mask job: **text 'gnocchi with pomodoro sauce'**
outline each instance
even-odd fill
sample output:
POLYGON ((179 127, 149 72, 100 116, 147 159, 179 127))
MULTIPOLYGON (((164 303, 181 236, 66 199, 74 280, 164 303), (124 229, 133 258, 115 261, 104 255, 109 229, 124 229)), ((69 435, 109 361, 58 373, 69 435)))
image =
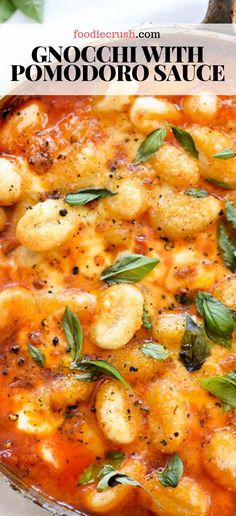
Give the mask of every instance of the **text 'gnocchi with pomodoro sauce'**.
POLYGON ((236 122, 236 98, 208 94, 197 96, 150 97, 146 96, 64 96, 10 97, 0 112, 0 343, 0 463, 28 486, 61 506, 89 515, 144 516, 232 516, 236 510, 236 122))

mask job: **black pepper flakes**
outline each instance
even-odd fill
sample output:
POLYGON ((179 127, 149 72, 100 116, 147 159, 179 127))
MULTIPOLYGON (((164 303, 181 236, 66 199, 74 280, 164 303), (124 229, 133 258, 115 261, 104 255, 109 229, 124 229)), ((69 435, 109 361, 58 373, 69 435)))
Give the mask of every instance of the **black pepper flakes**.
POLYGON ((63 209, 59 210, 59 215, 63 217, 65 217, 67 215, 68 211, 66 209, 63 209))
POLYGON ((59 344, 59 339, 56 335, 52 340, 53 345, 56 346, 59 344))

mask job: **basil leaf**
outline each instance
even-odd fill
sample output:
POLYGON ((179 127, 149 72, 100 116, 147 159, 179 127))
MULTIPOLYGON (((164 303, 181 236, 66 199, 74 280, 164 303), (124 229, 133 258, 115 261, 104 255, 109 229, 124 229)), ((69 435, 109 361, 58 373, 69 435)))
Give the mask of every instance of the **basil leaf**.
POLYGON ((80 322, 77 316, 70 310, 68 305, 65 310, 63 319, 62 324, 64 332, 71 349, 73 361, 79 360, 81 354, 83 341, 83 336, 82 327, 80 322))
POLYGON ((118 465, 115 467, 118 467, 124 459, 125 458, 125 454, 123 452, 115 451, 107 451, 105 455, 106 459, 112 459, 114 461, 120 461, 118 465))
POLYGON ((144 306, 143 308, 142 323, 145 328, 149 331, 153 330, 152 329, 152 323, 150 317, 149 311, 148 311, 147 307, 144 306))
POLYGON ((87 467, 82 474, 79 479, 77 483, 77 485, 84 485, 95 481, 97 478, 99 472, 102 468, 103 466, 99 463, 95 464, 92 464, 87 467))
POLYGON ((209 338, 215 342, 229 348, 231 347, 231 340, 232 334, 234 330, 234 321, 233 316, 231 310, 222 303, 217 299, 210 294, 206 292, 202 292, 198 291, 196 303, 198 312, 202 315, 205 325, 205 329, 209 338))
POLYGON ((181 459, 177 453, 175 453, 167 464, 164 470, 158 474, 158 477, 161 483, 164 487, 171 487, 176 488, 179 483, 181 478, 183 474, 184 466, 183 468, 183 463, 181 459))
POLYGON ((183 192, 187 195, 197 198, 204 198, 209 196, 209 193, 204 189, 194 188, 190 188, 186 190, 183 192))
POLYGON ((144 161, 148 160, 150 157, 154 155, 156 151, 158 151, 162 144, 166 136, 167 132, 165 127, 162 127, 155 130, 147 136, 143 143, 139 146, 134 164, 137 165, 144 161))
POLYGON ((42 353, 40 349, 36 347, 29 344, 27 344, 28 350, 32 358, 38 365, 42 367, 45 365, 46 361, 45 355, 42 353))
POLYGON ((160 344, 153 342, 147 342, 142 345, 141 350, 143 353, 149 357, 160 360, 164 360, 168 358, 170 356, 168 351, 160 344))
POLYGON ((78 481, 77 485, 84 485, 95 481, 99 478, 103 476, 107 473, 114 470, 120 466, 125 457, 125 453, 114 451, 110 451, 112 452, 107 452, 105 456, 105 460, 99 461, 96 463, 89 465, 84 471, 80 477, 78 481))
POLYGON ((43 22, 43 16, 44 0, 12 0, 12 2, 16 8, 17 8, 27 16, 39 22, 43 22))
POLYGON ((226 217, 229 223, 232 225, 233 229, 236 229, 236 208, 233 203, 232 201, 227 201, 225 205, 226 209, 226 217))
POLYGON ((10 0, 2 0, 0 3, 0 23, 7 21, 12 15, 16 10, 15 6, 13 4, 10 0))
POLYGON ((79 206, 85 205, 99 198, 104 198, 117 195, 117 193, 109 190, 95 187, 90 187, 92 188, 85 188, 81 189, 74 193, 70 193, 65 196, 64 201, 70 205, 79 206))
POLYGON ((91 360, 84 358, 75 366, 80 370, 84 370, 90 374, 90 378, 86 380, 81 378, 83 375, 76 377, 78 381, 95 381, 99 379, 103 375, 107 376, 112 377, 118 380, 128 389, 132 391, 131 387, 116 368, 107 362, 103 360, 91 360))
POLYGON ((219 187, 230 190, 234 188, 235 187, 233 187, 222 181, 214 179, 215 178, 208 178, 210 179, 205 179, 206 182, 207 180, 207 182, 212 184, 218 187, 219 187))
POLYGON ((182 341, 181 346, 181 350, 179 354, 180 360, 188 371, 191 372, 199 370, 206 359, 209 355, 209 341, 207 337, 206 333, 203 327, 198 326, 189 315, 186 315, 186 329, 182 341))
POLYGON ((231 408, 236 408, 236 379, 232 378, 230 373, 226 376, 214 376, 209 378, 201 379, 201 385, 209 392, 213 395, 220 399, 224 404, 231 408))
POLYGON ((109 487, 114 487, 119 484, 128 485, 130 485, 136 487, 142 487, 140 483, 126 475, 118 472, 116 471, 111 471, 102 477, 102 478, 98 483, 96 488, 98 492, 102 492, 103 491, 109 487))
POLYGON ((128 254, 117 260, 113 265, 112 265, 103 271, 99 279, 106 281, 108 285, 112 285, 118 283, 135 283, 141 280, 149 273, 150 273, 159 262, 159 259, 146 256, 139 254, 128 254))
POLYGON ((235 273, 236 271, 236 241, 233 240, 230 235, 224 223, 220 223, 218 229, 218 247, 220 251, 221 255, 226 266, 231 272, 235 273))
POLYGON ((224 159, 224 160, 232 158, 236 156, 236 152, 232 151, 234 150, 229 148, 228 149, 224 149, 216 153, 212 156, 213 158, 224 159))
POLYGON ((175 137, 182 146, 186 152, 187 152, 193 156, 193 157, 198 158, 198 152, 195 145, 194 141, 191 135, 186 131, 176 126, 172 125, 171 124, 171 128, 173 133, 175 137))

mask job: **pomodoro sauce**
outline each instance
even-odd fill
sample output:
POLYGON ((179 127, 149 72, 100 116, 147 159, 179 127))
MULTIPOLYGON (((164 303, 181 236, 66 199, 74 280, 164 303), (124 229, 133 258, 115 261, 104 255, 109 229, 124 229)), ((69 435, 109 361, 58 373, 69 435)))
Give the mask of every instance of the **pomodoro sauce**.
MULTIPOLYGON (((27 484, 53 499, 89 514, 140 515, 232 516, 236 509, 236 453, 235 410, 224 410, 222 401, 202 387, 201 379, 236 371, 235 339, 233 335, 230 349, 214 341, 200 368, 189 372, 179 358, 187 312, 200 325, 204 320, 196 309, 196 293, 206 291, 232 310, 236 310, 236 279, 218 250, 217 235, 220 222, 225 220, 225 202, 236 203, 236 156, 226 160, 211 157, 226 148, 236 149, 235 98, 203 98, 197 97, 150 98, 146 97, 55 97, 19 98, 2 111, 0 130, 0 308, 0 381, 1 403, 0 426, 0 460, 27 484), (72 352, 61 323, 66 306, 80 319, 83 333, 82 356, 106 361, 115 367, 132 387, 133 393, 112 377, 104 376, 93 382, 82 382, 75 379, 77 372, 71 370, 72 352), (141 483, 152 496, 137 487, 119 485, 97 493, 96 482, 77 485, 86 467, 104 460, 107 452, 121 451, 125 457, 118 469, 141 483), (139 254, 161 260, 141 281, 110 285, 100 279, 102 272, 121 257, 122 253, 139 254), (89 187, 106 188, 118 195, 95 200, 83 206, 71 206, 64 201, 66 194, 89 187), (178 453, 184 465, 183 475, 177 487, 163 487, 156 471, 164 468, 174 453, 178 453), (151 131, 166 126, 167 134, 163 143, 153 155, 136 165, 137 150, 151 131), (198 159, 185 150, 166 122, 179 127, 191 134, 198 152, 198 159), (162 360, 146 356, 141 349, 146 343, 160 343, 168 352, 168 357, 162 360), (45 363, 38 364, 29 352, 29 344, 45 356, 45 363), (185 193, 190 188, 204 189, 209 195, 198 199, 185 193), (142 316, 144 306, 153 328, 144 328, 142 316)), ((232 238, 235 230, 229 227, 232 238)))

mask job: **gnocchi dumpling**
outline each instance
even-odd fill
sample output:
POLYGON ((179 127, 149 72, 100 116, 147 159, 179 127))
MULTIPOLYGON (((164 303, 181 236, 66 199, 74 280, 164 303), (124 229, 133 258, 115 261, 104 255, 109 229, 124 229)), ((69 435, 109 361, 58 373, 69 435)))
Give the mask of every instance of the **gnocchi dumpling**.
POLYGON ((205 198, 196 198, 189 196, 182 192, 172 191, 172 190, 164 188, 160 190, 156 206, 153 207, 150 213, 151 219, 154 225, 162 235, 174 240, 181 238, 193 237, 198 233, 205 230, 210 225, 217 221, 221 207, 221 202, 212 196, 209 196, 205 198))
POLYGON ((190 117, 192 121, 203 124, 212 120, 215 116, 217 112, 218 108, 218 99, 216 95, 212 94, 201 94, 203 95, 186 96, 183 101, 182 107, 184 112, 190 117))
POLYGON ((185 188, 197 184, 199 179, 199 169, 197 160, 182 150, 170 144, 164 144, 154 156, 151 162, 156 172, 162 183, 166 183, 177 188, 185 188))
POLYGON ((8 158, 0 157, 0 206, 9 206, 17 202, 21 196, 22 190, 22 183, 18 165, 16 161, 8 158))
POLYGON ((128 444, 134 441, 139 434, 140 428, 140 414, 138 409, 134 404, 133 396, 129 392, 122 384, 114 380, 106 380, 99 386, 96 397, 96 413, 98 424, 105 437, 111 441, 118 444, 128 444))
POLYGON ((121 112, 125 110, 126 110, 130 103, 131 99, 131 97, 127 95, 105 95, 103 98, 96 103, 96 110, 105 113, 109 113, 112 111, 117 112, 121 112))
POLYGON ((219 429, 211 434, 203 450, 203 457, 204 465, 210 477, 212 477, 221 485, 232 491, 236 492, 236 432, 226 428, 224 429, 219 429))
POLYGON ((33 319, 35 320, 37 309, 35 298, 31 291, 25 288, 21 287, 10 287, 0 292, 0 310, 1 314, 0 323, 0 330, 11 329, 17 324, 22 325, 29 325, 33 319))
POLYGON ((218 159, 213 157, 213 155, 225 149, 231 148, 233 147, 233 143, 229 137, 218 131, 205 127, 199 127, 192 130, 192 132, 196 146, 199 152, 199 166, 202 177, 207 180, 214 180, 235 187, 236 185, 236 157, 233 157, 227 160, 218 159))
POLYGON ((133 336, 137 330, 141 327, 142 323, 143 305, 144 301, 143 296, 139 289, 135 286, 127 284, 118 284, 110 287, 104 291, 100 298, 99 307, 91 327, 90 336, 91 340, 99 347, 103 349, 117 349, 126 345, 133 336))
POLYGON ((180 346, 185 330, 186 325, 185 316, 181 314, 162 314, 154 319, 152 332, 155 339, 166 346, 168 348, 172 350, 179 350, 180 346))
POLYGON ((201 486, 194 480, 187 477, 183 477, 176 488, 162 486, 162 485, 158 479, 157 475, 153 474, 146 478, 144 485, 146 489, 147 489, 155 500, 150 499, 151 508, 152 512, 158 516, 162 514, 166 516, 206 516, 209 514, 210 506, 208 496, 201 486))
POLYGON ((33 251, 40 252, 48 251, 62 245, 71 238, 80 221, 77 211, 70 207, 61 200, 48 199, 44 202, 39 203, 27 210, 23 216, 19 221, 16 228, 16 235, 21 244, 33 251))
POLYGON ((146 398, 150 411, 148 417, 150 431, 153 443, 156 448, 164 453, 172 453, 178 451, 183 442, 185 435, 187 422, 186 415, 186 404, 182 395, 176 387, 166 378, 162 378, 155 381, 147 392, 146 398))
POLYGON ((130 110, 130 119, 133 124, 141 132, 146 133, 150 133, 161 126, 166 121, 173 123, 178 123, 181 117, 180 113, 173 103, 166 100, 158 99, 154 97, 148 97, 145 96, 136 98, 130 110))
MULTIPOLYGON (((88 510, 95 514, 111 514, 118 509, 121 510, 123 506, 127 504, 128 500, 134 489, 134 487, 127 485, 118 485, 112 488, 108 488, 101 492, 97 491, 93 483, 91 486, 86 486, 82 493, 82 501, 87 510, 88 510)), ((144 466, 140 461, 128 459, 119 469, 119 473, 127 475, 133 479, 140 482, 142 480, 144 473, 144 466)))
POLYGON ((228 277, 227 277, 217 285, 214 291, 214 295, 227 306, 231 309, 234 310, 236 309, 236 280, 235 276, 230 276, 228 277))
POLYGON ((147 382, 153 379, 156 375, 160 375, 164 373, 168 367, 170 360, 158 360, 144 354, 141 349, 141 346, 135 342, 123 348, 116 350, 113 355, 109 355, 109 360, 120 372, 129 382, 142 381, 146 381, 147 382))
POLYGON ((134 181, 124 180, 119 186, 117 190, 117 195, 113 197, 108 198, 104 203, 107 207, 108 211, 112 216, 120 218, 127 221, 131 221, 143 214, 148 208, 148 204, 145 189, 141 185, 135 184, 134 181))

